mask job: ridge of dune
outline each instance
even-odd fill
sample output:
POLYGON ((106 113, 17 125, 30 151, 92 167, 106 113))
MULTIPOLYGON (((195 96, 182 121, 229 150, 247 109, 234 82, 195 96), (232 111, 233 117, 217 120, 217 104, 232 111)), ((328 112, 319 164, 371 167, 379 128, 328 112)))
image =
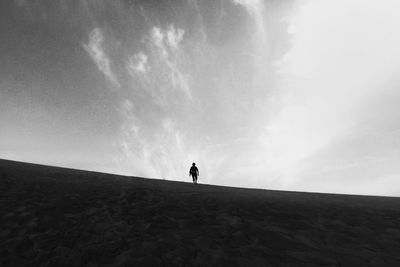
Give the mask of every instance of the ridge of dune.
POLYGON ((279 191, 216 186, 131 177, 18 162, 0 159, 0 266, 322 266, 400 266, 400 198, 279 191))

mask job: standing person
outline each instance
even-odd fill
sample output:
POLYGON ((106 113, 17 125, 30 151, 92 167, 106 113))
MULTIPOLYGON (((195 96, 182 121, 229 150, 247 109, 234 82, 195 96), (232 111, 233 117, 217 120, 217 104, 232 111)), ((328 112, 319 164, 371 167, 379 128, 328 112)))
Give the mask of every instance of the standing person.
POLYGON ((189 176, 192 176, 193 180, 193 183, 197 184, 197 179, 199 175, 199 171, 195 164, 196 163, 192 163, 192 165, 189 171, 189 176))

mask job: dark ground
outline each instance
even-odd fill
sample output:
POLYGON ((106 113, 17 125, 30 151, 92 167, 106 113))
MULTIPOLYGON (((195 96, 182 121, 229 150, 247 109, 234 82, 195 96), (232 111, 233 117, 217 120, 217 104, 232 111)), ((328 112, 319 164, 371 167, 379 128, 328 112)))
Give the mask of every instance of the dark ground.
POLYGON ((128 177, 0 160, 0 266, 218 266, 400 266, 400 198, 357 196, 276 191, 234 188, 128 177))

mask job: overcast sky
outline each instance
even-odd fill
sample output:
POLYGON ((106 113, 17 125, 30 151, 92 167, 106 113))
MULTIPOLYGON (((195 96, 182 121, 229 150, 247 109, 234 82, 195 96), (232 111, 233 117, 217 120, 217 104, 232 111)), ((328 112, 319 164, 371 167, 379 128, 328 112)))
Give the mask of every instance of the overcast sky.
POLYGON ((224 185, 290 190, 400 196, 400 15, 400 2, 396 0, 282 0, 159 1, 107 0, 5 0, 0 2, 0 157, 9 159, 91 170, 190 182, 188 170, 192 162, 196 162, 200 170, 199 182, 224 185))

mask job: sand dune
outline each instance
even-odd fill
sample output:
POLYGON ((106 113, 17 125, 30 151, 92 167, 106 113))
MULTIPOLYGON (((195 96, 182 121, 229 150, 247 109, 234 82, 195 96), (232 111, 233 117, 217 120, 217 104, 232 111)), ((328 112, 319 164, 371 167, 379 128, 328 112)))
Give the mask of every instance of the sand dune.
POLYGON ((1 210, 0 231, 0 266, 247 266, 400 266, 400 198, 304 193, 234 188, 128 177, 0 160, 0 205, 1 210))

